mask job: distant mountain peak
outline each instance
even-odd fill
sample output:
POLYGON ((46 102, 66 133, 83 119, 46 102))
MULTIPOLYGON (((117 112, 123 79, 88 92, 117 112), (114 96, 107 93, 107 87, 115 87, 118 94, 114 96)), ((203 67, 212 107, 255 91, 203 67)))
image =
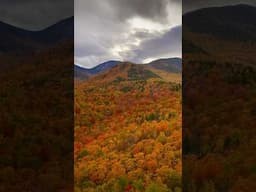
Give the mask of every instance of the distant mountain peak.
POLYGON ((182 69, 182 59, 177 57, 173 58, 168 58, 160 59, 153 61, 148 64, 149 66, 155 68, 155 69, 159 69, 165 71, 175 73, 181 73, 182 69))
POLYGON ((94 76, 105 72, 111 70, 113 70, 117 72, 125 71, 128 69, 138 66, 138 68, 145 67, 153 69, 163 70, 163 71, 175 73, 180 73, 182 69, 182 59, 177 57, 173 57, 175 58, 161 58, 151 62, 147 64, 136 64, 129 61, 122 61, 124 62, 114 60, 110 60, 100 64, 92 68, 87 69, 89 68, 80 67, 77 65, 75 65, 75 78, 82 79, 86 79, 90 76, 94 76))
POLYGON ((256 40, 256 34, 254 33, 256 30, 256 7, 250 5, 244 4, 238 4, 236 5, 232 5, 220 7, 212 7, 199 9, 188 13, 184 14, 183 19, 183 26, 191 32, 207 34, 208 35, 212 35, 219 38, 227 40, 238 40, 247 41, 256 40))
POLYGON ((33 31, 27 30, 10 25, 6 23, 0 22, 0 41, 1 43, 0 48, 0 52, 17 52, 24 53, 39 50, 53 46, 60 42, 68 40, 73 40, 74 34, 74 20, 73 16, 63 20, 42 30, 38 31, 33 31))

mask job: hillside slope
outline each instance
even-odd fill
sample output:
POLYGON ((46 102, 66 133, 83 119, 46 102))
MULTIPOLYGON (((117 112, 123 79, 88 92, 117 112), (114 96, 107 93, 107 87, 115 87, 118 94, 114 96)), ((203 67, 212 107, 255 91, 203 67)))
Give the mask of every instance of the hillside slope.
POLYGON ((88 70, 84 68, 77 65, 74 65, 74 78, 78 80, 82 80, 87 79, 92 75, 88 72, 88 70))
POLYGON ((184 20, 183 23, 185 28, 188 28, 190 31, 203 34, 212 35, 219 38, 231 40, 242 41, 256 41, 256 35, 255 33, 256 29, 256 7, 241 4, 239 5, 228 6, 222 7, 216 7, 206 8, 195 11, 188 13, 183 16, 184 20))
POLYGON ((2 170, 0 174, 1 191, 43 191, 60 191, 64 189, 68 191, 72 191, 73 177, 72 179, 73 167, 73 74, 73 41, 60 44, 50 49, 28 56, 16 56, 6 54, 0 57, 1 62, 16 67, 11 67, 1 68, 0 73, 1 88, 0 91, 0 123, 1 127, 0 132, 1 143, 0 148, 1 153, 0 168, 2 170), (65 160, 63 160, 63 154, 65 154, 65 160))
POLYGON ((128 71, 132 70, 129 72, 130 76, 129 78, 134 78, 136 77, 131 77, 132 75, 137 76, 142 76, 142 78, 155 77, 161 78, 170 81, 181 82, 182 61, 180 58, 169 58, 167 59, 161 59, 153 61, 147 64, 136 64, 129 62, 111 61, 105 62, 90 69, 83 68, 78 66, 79 65, 75 65, 75 78, 77 79, 84 80, 89 78, 90 77, 96 77, 99 75, 107 73, 109 71, 115 71, 117 72, 112 72, 112 78, 118 74, 120 74, 124 75, 122 72, 126 71, 127 74, 124 76, 127 77, 128 71), (134 70, 133 72, 131 71, 134 70))
POLYGON ((97 190, 118 192, 119 191, 136 191, 140 192, 154 190, 158 191, 177 190, 181 190, 181 85, 175 83, 167 82, 153 72, 140 65, 125 62, 117 65, 105 72, 75 85, 75 191, 97 191, 97 190))
POLYGON ((183 179, 184 183, 183 192, 200 191, 253 191, 255 188, 255 169, 256 159, 254 154, 256 129, 255 121, 256 85, 256 61, 254 53, 256 49, 255 7, 243 5, 201 9, 183 16, 183 40, 187 45, 183 47, 183 150, 183 179))
POLYGON ((30 31, 23 29, 18 28, 2 22, 0 22, 0 39, 1 43, 0 48, 0 53, 16 52, 19 53, 29 52, 33 51, 40 50, 47 47, 56 45, 58 43, 72 39, 73 39, 74 35, 74 18, 70 17, 59 22, 43 30, 39 31, 30 31))
POLYGON ((159 59, 151 62, 147 64, 148 67, 161 70, 168 72, 175 73, 181 73, 182 71, 182 59, 180 58, 170 58, 166 59, 159 59))

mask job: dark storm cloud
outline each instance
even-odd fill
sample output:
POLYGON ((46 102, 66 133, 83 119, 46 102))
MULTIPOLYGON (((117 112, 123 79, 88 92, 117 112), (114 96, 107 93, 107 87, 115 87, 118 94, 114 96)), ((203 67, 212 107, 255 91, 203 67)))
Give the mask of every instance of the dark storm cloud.
POLYGON ((238 4, 247 4, 256 6, 256 1, 254 0, 242 0, 244 1, 238 0, 183 0, 183 5, 182 3, 184 13, 187 12, 197 9, 206 7, 219 6, 231 5, 238 4))
POLYGON ((176 27, 172 28, 163 34, 147 40, 142 43, 141 44, 138 48, 132 51, 132 55, 135 57, 130 59, 133 60, 137 62, 141 62, 141 61, 146 59, 149 58, 166 57, 173 55, 180 56, 181 50, 182 29, 181 25, 176 27))
POLYGON ((73 7, 74 1, 72 0, 22 0, 24 1, 18 0, 14 0, 10 1, 4 0, 0 0, 0 20, 7 23, 23 28, 33 30, 39 30, 57 22, 62 19, 66 18, 73 15, 74 9, 74 5, 73 7))

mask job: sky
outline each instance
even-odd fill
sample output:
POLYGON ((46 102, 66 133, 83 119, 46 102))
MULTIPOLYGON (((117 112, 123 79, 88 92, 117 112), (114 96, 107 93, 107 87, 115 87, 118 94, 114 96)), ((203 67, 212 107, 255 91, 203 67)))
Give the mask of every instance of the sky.
POLYGON ((181 19, 183 13, 204 7, 220 6, 243 3, 246 4, 256 5, 256 0, 186 0, 89 0, 11 0, 0 0, 0 21, 29 30, 41 30, 61 20, 74 15, 75 10, 75 63, 89 68, 108 60, 120 60, 131 61, 137 63, 145 63, 158 58, 175 57, 181 57, 181 40, 182 36, 181 19))
POLYGON ((36 31, 41 30, 51 25, 56 23, 61 20, 69 17, 74 15, 74 0, 10 0, 0 0, 0 21, 19 27, 24 29, 36 31))
POLYGON ((181 57, 182 53, 181 44, 182 30, 181 26, 182 18, 182 9, 181 0, 100 0, 75 0, 75 64, 89 68, 109 60, 113 60, 130 61, 136 63, 146 63, 159 58, 181 57))

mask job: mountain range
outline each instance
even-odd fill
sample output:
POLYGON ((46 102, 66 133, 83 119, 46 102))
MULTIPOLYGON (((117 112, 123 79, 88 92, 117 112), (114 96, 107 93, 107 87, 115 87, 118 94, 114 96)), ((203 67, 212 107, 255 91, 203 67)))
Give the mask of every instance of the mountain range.
MULTIPOLYGON (((183 56, 192 56, 194 60, 202 60, 203 58, 213 60, 217 59, 222 61, 231 62, 239 62, 247 65, 251 65, 255 63, 255 58, 256 26, 256 7, 242 4, 222 7, 212 7, 200 9, 183 15, 183 36, 182 40, 183 56)), ((186 62, 187 58, 183 60, 186 62)))
POLYGON ((238 4, 240 5, 236 5, 221 7, 213 7, 200 9, 192 12, 187 13, 183 15, 183 26, 184 28, 196 33, 203 34, 212 35, 222 39, 231 40, 236 40, 249 41, 256 40, 256 33, 255 35, 256 27, 256 7, 248 5, 242 4, 238 4))
POLYGON ((146 64, 134 64, 130 62, 124 62, 112 60, 102 63, 90 69, 79 66, 75 64, 74 67, 74 75, 76 79, 88 79, 89 77, 97 75, 105 72, 109 70, 118 65, 125 65, 129 63, 134 65, 138 65, 140 67, 138 68, 143 68, 147 70, 158 70, 165 71, 171 73, 181 73, 182 69, 182 62, 181 58, 168 58, 166 59, 158 59, 146 64))
POLYGON ((0 53, 18 52, 19 53, 29 52, 53 46, 57 43, 68 40, 73 39, 74 35, 74 17, 71 17, 58 22, 57 23, 42 30, 38 31, 31 31, 19 28, 2 22, 0 22, 0 39, 1 43, 0 48, 0 53))

